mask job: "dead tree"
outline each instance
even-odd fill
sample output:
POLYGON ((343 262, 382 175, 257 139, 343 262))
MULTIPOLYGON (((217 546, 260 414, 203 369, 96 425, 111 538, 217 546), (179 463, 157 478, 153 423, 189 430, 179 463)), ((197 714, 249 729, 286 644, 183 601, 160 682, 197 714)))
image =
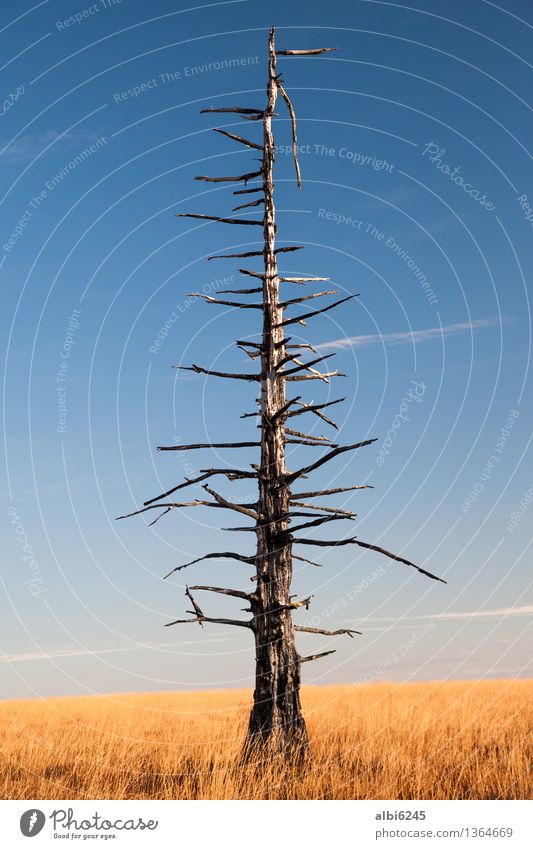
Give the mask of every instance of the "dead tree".
POLYGON ((253 568, 254 589, 247 591, 207 585, 187 586, 191 617, 169 623, 227 624, 251 630, 255 640, 256 670, 254 699, 248 729, 248 749, 301 758, 308 750, 307 733, 300 702, 301 664, 332 654, 332 650, 301 657, 296 646, 296 631, 331 636, 345 634, 351 637, 360 632, 349 629, 330 630, 294 625, 292 611, 309 606, 310 598, 298 600, 292 593, 293 560, 314 562, 292 552, 295 546, 359 546, 411 567, 436 580, 442 580, 403 557, 353 536, 336 540, 306 537, 305 531, 336 521, 353 521, 355 513, 335 507, 324 507, 308 500, 336 493, 368 488, 364 485, 304 492, 293 486, 323 465, 344 454, 376 442, 372 438, 344 446, 292 427, 297 416, 310 415, 339 430, 324 410, 345 400, 341 398, 322 403, 306 403, 299 395, 287 398, 287 384, 314 379, 327 382, 340 373, 323 368, 324 359, 311 345, 291 342, 285 331, 292 324, 305 325, 307 320, 339 306, 355 296, 343 297, 322 308, 301 310, 299 304, 338 293, 330 289, 292 298, 280 297, 280 287, 325 281, 329 278, 282 276, 278 270, 278 256, 300 249, 301 245, 276 247, 276 230, 273 175, 275 151, 272 123, 278 94, 286 104, 291 122, 294 165, 299 188, 301 181, 297 157, 296 115, 277 68, 277 58, 321 55, 335 48, 275 51, 274 28, 269 35, 267 98, 264 109, 235 106, 201 110, 208 113, 234 114, 262 126, 262 141, 255 141, 218 127, 215 131, 260 155, 260 166, 236 176, 198 176, 199 181, 241 183, 246 187, 235 190, 234 195, 254 195, 253 199, 233 207, 234 218, 188 213, 178 216, 262 229, 262 245, 256 250, 223 255, 219 258, 262 258, 261 270, 239 269, 240 273, 257 281, 257 286, 222 292, 227 295, 258 296, 257 301, 241 301, 201 295, 208 303, 243 309, 255 309, 262 313, 262 329, 258 341, 237 340, 236 344, 256 366, 256 371, 237 373, 214 371, 195 364, 186 368, 202 375, 257 383, 259 411, 244 414, 243 418, 259 416, 260 441, 160 446, 160 451, 182 451, 206 448, 260 447, 260 461, 249 469, 208 468, 152 499, 130 516, 160 508, 161 512, 154 521, 174 509, 200 505, 235 512, 252 522, 246 526, 229 528, 234 532, 255 532, 258 543, 254 557, 231 551, 209 553, 176 567, 166 576, 205 560, 233 559, 253 568), (242 599, 251 618, 233 619, 207 616, 192 594, 203 590, 242 599), (251 479, 257 482, 258 497, 255 503, 234 503, 210 487, 212 477, 236 480, 251 479), (291 472, 286 468, 285 447, 289 443, 328 449, 319 459, 291 472), (178 490, 201 483, 207 497, 186 502, 169 500, 178 490), (257 208, 263 213, 261 218, 247 217, 257 208), (306 361, 307 349, 316 354, 306 361))

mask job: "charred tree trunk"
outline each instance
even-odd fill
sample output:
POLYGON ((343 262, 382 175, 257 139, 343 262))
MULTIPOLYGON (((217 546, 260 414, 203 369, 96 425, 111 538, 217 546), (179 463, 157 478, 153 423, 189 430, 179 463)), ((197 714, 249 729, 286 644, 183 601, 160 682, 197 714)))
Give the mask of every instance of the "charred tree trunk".
POLYGON ((270 32, 269 43, 269 66, 266 107, 263 118, 264 260, 263 297, 263 324, 261 350, 261 458, 258 482, 259 489, 256 556, 257 584, 251 607, 254 625, 256 664, 254 702, 250 718, 248 737, 254 749, 260 744, 275 753, 307 749, 307 735, 300 702, 300 658, 296 648, 291 605, 292 563, 292 543, 289 530, 290 489, 286 482, 284 417, 279 413, 286 404, 285 377, 280 367, 286 353, 283 314, 279 296, 279 281, 275 247, 276 225, 275 220, 273 170, 275 155, 272 121, 277 95, 274 31, 270 32))
MULTIPOLYGON (((260 447, 260 462, 250 470, 239 468, 208 468, 150 499, 128 516, 161 509, 151 525, 173 510, 199 506, 233 511, 252 520, 252 525, 227 529, 256 533, 257 543, 255 554, 247 555, 233 551, 211 552, 175 567, 165 577, 206 560, 230 559, 255 569, 254 592, 207 585, 187 586, 185 592, 192 609, 188 611, 192 618, 175 620, 168 625, 187 623, 229 625, 252 630, 255 642, 256 668, 254 700, 249 723, 245 754, 281 755, 290 760, 304 759, 308 751, 308 739, 300 702, 300 665, 333 653, 332 649, 301 658, 295 643, 295 631, 331 636, 359 634, 351 629, 330 630, 293 624, 292 610, 309 606, 310 598, 297 601, 291 593, 293 559, 318 566, 315 562, 293 552, 293 545, 320 546, 355 545, 411 567, 434 580, 441 578, 384 548, 352 536, 330 541, 294 533, 334 521, 352 521, 356 514, 342 508, 309 503, 309 499, 369 488, 366 484, 329 489, 292 493, 292 484, 345 452, 354 451, 375 442, 373 438, 345 446, 334 443, 328 438, 288 427, 293 417, 311 414, 338 431, 338 426, 323 410, 346 400, 342 397, 322 403, 305 403, 299 395, 286 399, 286 385, 292 381, 324 380, 340 375, 335 371, 324 371, 320 364, 332 354, 301 361, 306 349, 318 353, 309 343, 291 344, 284 327, 320 315, 356 296, 352 294, 322 308, 307 310, 286 318, 284 311, 311 299, 337 294, 337 290, 329 290, 280 301, 280 284, 299 285, 312 284, 329 278, 278 276, 277 255, 297 250, 302 246, 276 247, 276 231, 273 174, 275 151, 272 122, 278 94, 285 103, 291 120, 293 155, 297 184, 301 184, 297 155, 295 111, 276 68, 276 57, 302 57, 321 55, 335 48, 319 48, 275 51, 274 29, 270 30, 266 108, 231 106, 201 110, 212 113, 236 113, 243 121, 262 122, 263 144, 217 127, 216 132, 237 143, 262 152, 260 170, 248 170, 237 176, 198 176, 197 180, 215 183, 225 182, 245 184, 260 177, 262 183, 233 191, 235 195, 259 193, 259 197, 233 207, 239 217, 222 217, 197 213, 182 213, 178 216, 225 224, 262 227, 263 249, 211 256, 207 259, 263 258, 263 270, 239 269, 241 273, 257 281, 254 287, 219 292, 238 296, 261 295, 257 302, 226 300, 197 293, 206 303, 262 312, 261 341, 237 340, 236 345, 255 363, 260 363, 259 371, 236 372, 214 371, 195 364, 181 368, 211 377, 257 383, 259 388, 260 441, 201 443, 158 447, 162 451, 183 451, 216 448, 227 449, 260 447), (251 619, 232 619, 206 616, 191 591, 208 591, 247 601, 251 619), (257 480, 258 500, 250 504, 228 499, 210 487, 212 477, 224 477, 228 480, 257 480), (318 459, 292 472, 285 467, 285 448, 288 443, 330 449, 318 459), (200 483, 209 497, 184 502, 168 500, 177 491, 200 483), (264 210, 262 219, 247 217, 249 208, 264 210), (308 519, 292 525, 296 517, 308 519)), ((242 418, 257 417, 256 412, 243 414, 242 418)))

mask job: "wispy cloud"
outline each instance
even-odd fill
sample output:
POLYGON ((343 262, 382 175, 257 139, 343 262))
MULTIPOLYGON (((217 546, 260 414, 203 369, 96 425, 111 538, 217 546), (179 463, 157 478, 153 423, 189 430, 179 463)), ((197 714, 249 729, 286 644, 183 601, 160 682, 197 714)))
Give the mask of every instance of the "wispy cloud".
POLYGON ((471 321, 454 323, 449 325, 403 332, 397 332, 346 337, 330 341, 317 345, 318 348, 333 348, 362 347, 378 343, 387 345, 414 344, 448 336, 458 335, 471 332, 475 330, 494 326, 499 324, 502 319, 496 318, 490 319, 478 319, 471 321))
MULTIPOLYGON (((32 661, 53 660, 60 658, 80 657, 84 656, 93 657, 114 653, 123 653, 145 649, 152 650, 162 648, 169 650, 173 648, 172 644, 159 642, 150 642, 146 643, 135 643, 125 646, 110 648, 92 649, 67 648, 38 652, 30 652, 14 654, 6 654, 0 655, 0 662, 13 663, 32 661)), ((205 642, 214 643, 226 642, 231 638, 225 637, 216 637, 205 640, 205 642)), ((186 645, 198 645, 197 641, 181 641, 178 645, 173 647, 179 648, 186 645)))
POLYGON ((94 131, 82 130, 74 130, 70 132, 61 132, 51 129, 46 132, 21 136, 12 143, 5 146, 0 143, 0 163, 12 165, 27 161, 33 158, 50 146, 69 146, 73 144, 90 143, 96 140, 97 135, 94 131))
POLYGON ((21 653, 17 654, 7 654, 0 656, 0 662, 12 663, 41 660, 52 660, 58 658, 88 656, 93 656, 127 651, 131 648, 107 648, 109 649, 91 650, 69 649, 62 649, 50 651, 21 653))
POLYGON ((421 620, 430 621, 455 620, 465 620, 491 618, 526 617, 533 616, 533 605, 526 605, 485 610, 469 611, 447 611, 439 613, 430 613, 406 617, 369 617, 365 620, 357 620, 361 625, 365 622, 391 622, 421 620))
POLYGON ((420 618, 438 620, 459 620, 483 618, 503 618, 519 616, 533 616, 533 605, 525 605, 527 606, 511 607, 488 610, 482 610, 466 612, 456 612, 450 611, 433 615, 429 614, 423 617, 416 617, 420 618))

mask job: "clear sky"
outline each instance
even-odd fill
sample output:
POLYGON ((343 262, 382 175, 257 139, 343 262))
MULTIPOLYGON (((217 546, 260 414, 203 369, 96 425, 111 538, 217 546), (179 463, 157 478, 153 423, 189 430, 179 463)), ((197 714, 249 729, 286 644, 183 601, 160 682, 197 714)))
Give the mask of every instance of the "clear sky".
MULTIPOLYGON (((244 359, 232 340, 258 332, 257 313, 211 306, 187 294, 242 286, 236 263, 203 257, 254 241, 256 230, 174 218, 176 211, 226 215, 234 203, 231 187, 194 182, 194 175, 253 171, 255 154, 210 131, 216 125, 256 137, 259 127, 230 115, 200 115, 205 106, 264 105, 266 32, 275 23, 278 48, 336 46, 339 51, 317 59, 280 59, 280 68, 297 113, 303 189, 298 193, 289 154, 290 124, 282 103, 277 121, 276 199, 280 241, 307 247, 283 259, 282 272, 329 276, 337 288, 360 297, 298 329, 297 336, 319 345, 347 375, 332 385, 304 384, 307 399, 349 398, 337 408, 341 442, 378 437, 378 443, 317 471, 312 485, 374 485, 335 502, 359 513, 354 525, 339 524, 336 535, 354 534, 405 555, 448 580, 444 586, 361 548, 299 549, 323 565, 296 564, 294 592, 314 595, 312 607, 297 619, 325 628, 362 626, 357 638, 302 637, 302 651, 337 649, 336 654, 304 668, 305 682, 531 676, 533 652, 530 529, 533 515, 529 291, 533 265, 532 71, 533 13, 528 0, 443 0, 324 2, 241 0, 212 3, 48 0, 1 5, 2 97, 0 123, 2 328, 5 498, 3 508, 1 697, 75 693, 250 686, 255 655, 250 634, 218 625, 162 627, 185 612, 184 581, 249 588, 250 568, 231 560, 199 564, 163 583, 171 568, 213 550, 253 551, 253 536, 224 533, 216 528, 238 524, 232 516, 202 508, 173 512, 149 528, 150 515, 116 523, 115 518, 204 467, 256 462, 257 450, 156 453, 157 444, 256 439, 255 421, 238 417, 253 408, 254 388, 171 369, 178 362, 238 372, 244 359)), ((236 601, 206 594, 203 607, 213 616, 241 615, 236 601)), ((294 469, 318 455, 315 448, 292 449, 288 465, 294 469)), ((218 484, 225 493, 250 501, 255 491, 247 484, 218 484)), ((313 433, 331 435, 327 426, 315 419, 313 433)))

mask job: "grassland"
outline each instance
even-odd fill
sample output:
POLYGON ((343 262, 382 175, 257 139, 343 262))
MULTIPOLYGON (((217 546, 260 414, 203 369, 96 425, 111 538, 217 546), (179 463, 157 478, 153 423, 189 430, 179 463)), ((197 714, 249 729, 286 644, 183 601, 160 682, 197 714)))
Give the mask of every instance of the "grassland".
POLYGON ((126 799, 130 798, 215 799, 293 798, 306 799, 531 799, 533 752, 533 680, 381 684, 305 688, 302 695, 314 757, 307 768, 236 766, 243 741, 252 694, 242 691, 134 694, 0 702, 1 761, 0 778, 3 799, 126 799))

